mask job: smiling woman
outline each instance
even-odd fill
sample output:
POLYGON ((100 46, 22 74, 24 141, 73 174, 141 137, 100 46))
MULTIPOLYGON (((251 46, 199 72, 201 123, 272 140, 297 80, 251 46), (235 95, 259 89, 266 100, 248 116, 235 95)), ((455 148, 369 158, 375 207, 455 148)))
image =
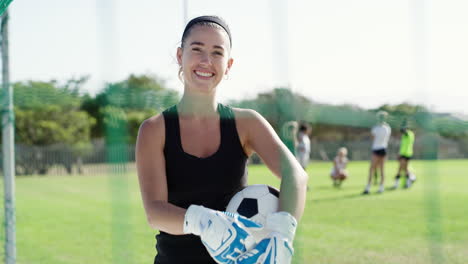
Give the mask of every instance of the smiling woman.
POLYGON ((180 67, 179 74, 184 86, 184 93, 179 103, 163 112, 144 121, 140 128, 137 141, 136 158, 141 194, 149 225, 161 232, 157 236, 157 254, 155 260, 156 264, 175 263, 193 264, 198 263, 255 263, 260 258, 274 258, 280 263, 290 263, 292 255, 292 243, 297 222, 304 210, 307 175, 267 121, 254 110, 234 108, 217 103, 216 96, 218 85, 228 73, 234 61, 231 57, 232 40, 229 28, 221 18, 212 16, 202 16, 191 20, 185 28, 180 46, 177 50, 177 60, 180 67), (268 215, 265 228, 273 231, 262 241, 255 245, 251 230, 263 228, 251 220, 235 214, 224 213, 230 198, 247 184, 246 161, 253 152, 257 153, 273 173, 281 179, 280 212, 268 215))
POLYGON ((192 20, 187 26, 183 34, 181 45, 177 50, 177 60, 180 66, 179 73, 183 75, 183 81, 185 85, 184 93, 199 92, 203 92, 214 93, 214 90, 221 80, 224 75, 227 75, 233 63, 233 59, 229 56, 232 43, 229 29, 224 22, 214 23, 203 21, 206 17, 200 17, 200 20, 192 20))

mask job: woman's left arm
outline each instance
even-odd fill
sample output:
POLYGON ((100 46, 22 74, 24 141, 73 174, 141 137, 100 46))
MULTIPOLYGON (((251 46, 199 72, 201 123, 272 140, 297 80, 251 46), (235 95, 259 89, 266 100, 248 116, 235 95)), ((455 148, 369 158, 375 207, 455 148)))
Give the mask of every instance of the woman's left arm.
POLYGON ((236 122, 243 146, 246 153, 256 152, 271 171, 281 179, 280 194, 280 210, 285 211, 289 213, 299 220, 303 213, 305 205, 308 176, 294 156, 283 143, 269 123, 260 114, 253 110, 247 109, 235 109, 236 117, 236 122))

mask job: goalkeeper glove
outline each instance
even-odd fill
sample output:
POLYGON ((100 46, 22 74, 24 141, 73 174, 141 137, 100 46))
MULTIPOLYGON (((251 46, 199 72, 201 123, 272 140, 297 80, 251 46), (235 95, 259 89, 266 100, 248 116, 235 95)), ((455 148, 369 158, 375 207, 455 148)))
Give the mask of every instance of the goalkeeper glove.
POLYGON ((191 205, 187 210, 184 221, 184 233, 188 234, 190 233, 200 236, 202 242, 211 256, 217 263, 224 264, 229 264, 234 263, 237 258, 249 248, 253 246, 255 242, 250 230, 257 230, 263 227, 259 224, 239 215, 226 212, 222 212, 195 205, 191 205))
POLYGON ((257 244, 254 248, 243 254, 236 260, 235 264, 290 264, 291 262, 294 251, 292 245, 295 233, 297 222, 293 216, 286 212, 277 212, 269 215, 266 220, 266 224, 265 228, 272 232, 264 239, 257 244))

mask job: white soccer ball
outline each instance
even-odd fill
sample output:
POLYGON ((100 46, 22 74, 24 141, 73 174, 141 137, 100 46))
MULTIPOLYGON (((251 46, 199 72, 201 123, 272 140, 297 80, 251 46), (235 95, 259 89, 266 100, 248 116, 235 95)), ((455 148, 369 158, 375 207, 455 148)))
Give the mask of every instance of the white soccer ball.
MULTIPOLYGON (((260 185, 252 185, 248 186, 233 196, 228 205, 226 211, 239 214, 265 226, 267 215, 278 211, 279 207, 279 191, 271 186, 258 184, 260 185)), ((269 231, 265 229, 261 231, 253 234, 257 243, 268 235, 269 231)))
POLYGON ((409 175, 409 179, 413 182, 417 181, 416 180, 416 175, 415 174, 411 172, 409 175))

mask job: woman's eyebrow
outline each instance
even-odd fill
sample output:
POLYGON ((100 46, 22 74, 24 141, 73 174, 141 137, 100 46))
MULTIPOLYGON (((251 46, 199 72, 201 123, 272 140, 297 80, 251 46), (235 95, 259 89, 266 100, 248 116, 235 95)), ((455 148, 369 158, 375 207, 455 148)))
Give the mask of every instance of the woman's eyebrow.
POLYGON ((198 45, 203 46, 205 45, 203 42, 195 41, 191 43, 190 42, 190 46, 194 45, 198 45))
POLYGON ((218 49, 224 50, 225 49, 221 46, 217 45, 213 45, 213 48, 218 49))
MULTIPOLYGON (((204 46, 206 45, 202 42, 198 41, 193 41, 195 42, 190 43, 190 46, 195 45, 204 46)), ((222 46, 218 45, 213 45, 213 48, 218 49, 224 50, 224 48, 222 46)))

